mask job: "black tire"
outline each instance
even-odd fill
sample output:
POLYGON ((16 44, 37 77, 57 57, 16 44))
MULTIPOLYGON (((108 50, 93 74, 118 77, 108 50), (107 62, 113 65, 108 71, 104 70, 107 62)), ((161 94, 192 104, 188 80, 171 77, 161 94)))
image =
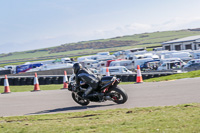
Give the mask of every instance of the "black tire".
POLYGON ((83 106, 85 106, 89 104, 91 102, 89 100, 85 99, 79 97, 78 94, 72 93, 72 97, 75 102, 83 106))
POLYGON ((124 89, 118 86, 117 87, 110 90, 110 95, 114 102, 118 104, 123 104, 127 101, 128 97, 128 96, 124 89))

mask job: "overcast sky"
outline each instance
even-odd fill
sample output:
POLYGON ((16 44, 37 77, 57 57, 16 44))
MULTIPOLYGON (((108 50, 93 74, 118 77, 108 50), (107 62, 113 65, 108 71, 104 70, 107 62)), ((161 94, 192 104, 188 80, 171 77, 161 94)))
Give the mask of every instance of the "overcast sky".
POLYGON ((172 30, 176 30, 192 28, 200 28, 200 0, 0 0, 0 53, 4 53, 16 51, 30 50, 35 49, 56 46, 66 43, 99 39, 107 38, 126 35, 130 35, 138 33, 172 30))

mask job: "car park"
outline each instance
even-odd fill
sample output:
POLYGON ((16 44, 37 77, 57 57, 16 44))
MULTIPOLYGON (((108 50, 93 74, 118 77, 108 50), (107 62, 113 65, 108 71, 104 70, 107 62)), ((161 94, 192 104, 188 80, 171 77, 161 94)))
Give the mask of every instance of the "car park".
MULTIPOLYGON (((92 55, 85 56, 79 57, 77 58, 77 62, 82 63, 83 67, 92 68, 98 70, 99 70, 104 67, 123 66, 132 71, 136 69, 138 64, 140 67, 142 71, 144 69, 149 70, 156 70, 156 68, 158 68, 157 70, 170 70, 176 68, 181 68, 184 66, 185 70, 191 68, 191 71, 193 65, 189 66, 190 64, 199 63, 200 61, 200 54, 200 50, 196 50, 174 51, 170 51, 159 49, 163 51, 156 50, 154 51, 146 51, 145 48, 135 48, 133 49, 123 50, 115 52, 112 56, 109 52, 100 52, 96 54, 92 55), (184 60, 188 61, 187 65, 186 63, 182 61, 184 60), (174 63, 174 62, 179 62, 175 64, 174 63), (155 60, 160 60, 160 63, 159 61, 155 60)), ((24 72, 41 71, 46 70, 57 69, 70 66, 71 68, 75 61, 69 58, 60 58, 62 59, 50 60, 46 60, 30 62, 20 65, 11 68, 10 66, 5 66, 3 67, 7 70, 8 69, 12 70, 12 74, 24 72), (65 65, 68 64, 71 63, 71 65, 65 65)), ((195 66, 193 70, 197 69, 195 66)))

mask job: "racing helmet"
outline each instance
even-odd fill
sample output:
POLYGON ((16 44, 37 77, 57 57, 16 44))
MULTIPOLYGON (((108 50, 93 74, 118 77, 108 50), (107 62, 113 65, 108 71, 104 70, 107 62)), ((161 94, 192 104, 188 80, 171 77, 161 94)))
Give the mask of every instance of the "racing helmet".
POLYGON ((82 67, 83 66, 79 63, 75 63, 73 66, 74 73, 77 74, 78 72, 82 67))

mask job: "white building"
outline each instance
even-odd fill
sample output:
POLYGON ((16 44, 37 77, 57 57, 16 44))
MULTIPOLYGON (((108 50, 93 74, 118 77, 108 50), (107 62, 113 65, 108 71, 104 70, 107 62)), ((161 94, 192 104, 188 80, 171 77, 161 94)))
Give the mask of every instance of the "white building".
POLYGON ((196 36, 192 36, 179 39, 166 42, 163 42, 162 44, 163 50, 178 50, 176 51, 182 50, 186 50, 190 49, 192 50, 196 50, 200 49, 200 35, 196 36))

